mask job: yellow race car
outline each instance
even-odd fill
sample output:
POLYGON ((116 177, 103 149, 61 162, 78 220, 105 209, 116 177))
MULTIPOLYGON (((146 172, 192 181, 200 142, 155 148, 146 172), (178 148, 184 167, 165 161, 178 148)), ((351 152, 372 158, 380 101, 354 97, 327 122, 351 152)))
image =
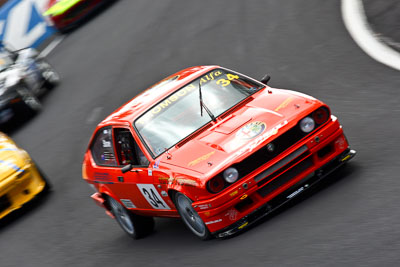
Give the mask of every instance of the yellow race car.
POLYGON ((36 166, 26 151, 20 148, 6 135, 0 132, 0 219, 2 218, 11 212, 22 207, 23 205, 31 200, 40 193, 48 190, 49 186, 45 179, 36 166))

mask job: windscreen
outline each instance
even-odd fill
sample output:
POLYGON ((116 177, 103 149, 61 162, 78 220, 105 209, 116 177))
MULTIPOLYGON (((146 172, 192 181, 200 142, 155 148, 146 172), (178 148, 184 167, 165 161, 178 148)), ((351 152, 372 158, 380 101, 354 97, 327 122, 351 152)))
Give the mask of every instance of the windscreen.
POLYGON ((134 125, 142 139, 146 144, 152 155, 156 157, 205 125, 211 121, 213 117, 217 117, 224 113, 248 97, 264 87, 264 86, 238 74, 221 69, 216 69, 191 82, 173 93, 151 108, 135 121, 134 125))

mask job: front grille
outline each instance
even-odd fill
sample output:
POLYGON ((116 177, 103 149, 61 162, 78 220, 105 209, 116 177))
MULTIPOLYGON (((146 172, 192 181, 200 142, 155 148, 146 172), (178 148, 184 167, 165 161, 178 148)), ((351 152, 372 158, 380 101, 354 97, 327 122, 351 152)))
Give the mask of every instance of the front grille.
POLYGON ((330 110, 324 106, 309 114, 310 117, 315 117, 318 115, 314 114, 320 110, 325 110, 328 115, 324 121, 316 122, 314 130, 309 133, 304 133, 300 128, 299 124, 301 120, 298 121, 296 125, 281 135, 271 142, 274 144, 275 148, 274 152, 269 152, 266 145, 245 159, 241 162, 233 166, 238 170, 240 174, 240 178, 244 177, 260 167, 286 150, 301 140, 308 135, 310 135, 320 128, 320 127, 326 123, 329 118, 330 110))
POLYGON ((274 158, 299 141, 303 138, 306 134, 301 131, 297 125, 281 135, 271 142, 275 145, 275 151, 271 153, 268 150, 266 145, 248 157, 241 162, 233 166, 239 171, 241 177, 243 177, 265 164, 269 161, 274 158))
POLYGON ((277 177, 263 187, 257 191, 263 198, 288 182, 301 173, 305 171, 309 168, 313 166, 313 162, 311 157, 308 157, 289 170, 288 170, 277 177))
POLYGON ((8 198, 7 195, 3 195, 5 196, 1 196, 0 199, 0 212, 4 212, 3 211, 11 206, 11 203, 8 198))
MULTIPOLYGON (((262 180, 266 177, 270 175, 285 166, 288 166, 285 168, 289 168, 290 166, 295 164, 295 162, 299 161, 309 153, 305 153, 308 149, 306 145, 304 145, 298 149, 287 156, 267 169, 262 172, 256 176, 255 175, 254 181, 258 182, 262 180), (298 157, 301 156, 303 157, 298 157)), ((259 186, 266 181, 262 181, 264 182, 258 184, 259 186)))

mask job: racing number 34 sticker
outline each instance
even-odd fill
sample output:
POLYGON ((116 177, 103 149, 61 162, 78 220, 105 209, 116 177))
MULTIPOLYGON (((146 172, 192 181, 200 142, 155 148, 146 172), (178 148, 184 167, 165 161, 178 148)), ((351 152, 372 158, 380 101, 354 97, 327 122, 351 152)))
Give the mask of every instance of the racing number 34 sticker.
POLYGON ((155 209, 165 209, 170 210, 170 208, 165 202, 156 189, 153 184, 137 184, 138 187, 140 191, 151 206, 155 209))

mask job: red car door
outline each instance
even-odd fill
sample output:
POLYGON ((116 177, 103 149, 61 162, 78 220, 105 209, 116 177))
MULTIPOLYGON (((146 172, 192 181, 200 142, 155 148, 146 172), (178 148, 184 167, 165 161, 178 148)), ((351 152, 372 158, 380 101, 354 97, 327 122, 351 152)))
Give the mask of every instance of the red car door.
POLYGON ((113 185, 113 190, 120 200, 127 208, 145 210, 169 210, 171 209, 158 192, 154 184, 154 178, 151 169, 149 169, 150 162, 138 145, 133 136, 129 128, 118 127, 114 127, 113 132, 115 148, 118 162, 122 169, 124 166, 131 165, 131 169, 125 173, 121 172, 118 178, 118 182, 113 185))

